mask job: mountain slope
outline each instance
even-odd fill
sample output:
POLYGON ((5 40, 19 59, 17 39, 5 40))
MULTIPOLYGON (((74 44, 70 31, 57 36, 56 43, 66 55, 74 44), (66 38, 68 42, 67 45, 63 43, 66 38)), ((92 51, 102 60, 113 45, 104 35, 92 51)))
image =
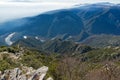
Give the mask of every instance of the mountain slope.
POLYGON ((8 22, 0 25, 1 28, 0 29, 1 33, 0 34, 2 35, 7 33, 8 34, 15 32, 21 36, 27 35, 28 36, 38 36, 39 38, 48 39, 54 38, 57 37, 69 40, 78 41, 82 41, 86 39, 88 37, 94 35, 105 34, 120 35, 120 6, 119 4, 103 3, 99 3, 95 4, 90 4, 74 7, 70 9, 65 9, 53 11, 47 12, 33 17, 20 19, 8 22), (8 30, 8 26, 11 28, 9 29, 8 30))
POLYGON ((39 40, 31 38, 26 38, 28 39, 22 39, 15 42, 12 46, 19 46, 31 49, 34 49, 39 51, 43 51, 47 53, 53 53, 68 54, 79 54, 87 52, 91 50, 92 50, 92 48, 88 46, 82 45, 78 43, 76 43, 72 41, 65 41, 61 39, 57 38, 53 40, 48 40, 44 42, 42 42, 39 40))
POLYGON ((98 48, 111 46, 114 47, 112 46, 116 47, 120 46, 120 36, 110 35, 94 35, 90 37, 89 37, 82 42, 82 43, 92 47, 100 47, 98 48))

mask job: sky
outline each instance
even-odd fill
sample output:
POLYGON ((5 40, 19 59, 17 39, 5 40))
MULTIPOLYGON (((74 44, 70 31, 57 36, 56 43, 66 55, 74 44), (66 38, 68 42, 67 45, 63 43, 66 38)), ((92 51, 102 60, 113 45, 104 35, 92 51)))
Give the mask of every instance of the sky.
POLYGON ((77 3, 87 3, 100 2, 110 2, 119 3, 120 1, 120 0, 0 0, 2 2, 68 2, 66 3, 70 2, 74 3, 72 2, 77 3))
POLYGON ((0 22, 3 22, 8 21, 12 19, 15 19, 25 17, 34 16, 44 12, 58 9, 69 8, 75 5, 88 3, 92 3, 105 2, 116 3, 120 3, 120 0, 0 0, 0 22))

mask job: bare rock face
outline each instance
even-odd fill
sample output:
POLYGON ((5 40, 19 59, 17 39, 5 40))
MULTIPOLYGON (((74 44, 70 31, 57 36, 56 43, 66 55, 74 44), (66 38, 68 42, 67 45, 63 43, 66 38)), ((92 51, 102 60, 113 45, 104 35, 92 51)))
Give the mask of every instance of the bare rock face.
POLYGON ((44 76, 45 77, 47 70, 48 72, 48 67, 44 66, 36 70, 28 80, 43 80, 44 76))
MULTIPOLYGON (((36 70, 31 67, 22 67, 21 69, 17 68, 9 70, 5 70, 2 74, 2 72, 0 72, 0 80, 43 80, 48 70, 48 67, 44 66, 40 68, 39 68, 36 70)), ((46 80, 53 80, 51 77, 46 80)))
POLYGON ((15 80, 16 79, 17 80, 19 75, 20 75, 21 72, 22 71, 17 68, 16 68, 12 70, 5 70, 3 74, 1 74, 0 79, 3 80, 7 80, 5 79, 10 80, 15 80))
POLYGON ((52 79, 54 78, 51 77, 47 78, 47 80, 54 80, 52 79))

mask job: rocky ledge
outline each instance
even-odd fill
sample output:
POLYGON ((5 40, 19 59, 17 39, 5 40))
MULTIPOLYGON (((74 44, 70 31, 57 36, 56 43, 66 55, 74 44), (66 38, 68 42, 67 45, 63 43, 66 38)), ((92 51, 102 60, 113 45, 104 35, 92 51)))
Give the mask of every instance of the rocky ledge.
MULTIPOLYGON (((27 67, 23 66, 23 67, 13 69, 7 70, 6 70, 3 72, 0 71, 0 80, 43 80, 47 73, 48 69, 48 67, 46 66, 42 66, 44 67, 39 68, 36 70, 31 67, 27 67)), ((50 77, 45 80, 54 80, 52 79, 54 78, 50 77)))

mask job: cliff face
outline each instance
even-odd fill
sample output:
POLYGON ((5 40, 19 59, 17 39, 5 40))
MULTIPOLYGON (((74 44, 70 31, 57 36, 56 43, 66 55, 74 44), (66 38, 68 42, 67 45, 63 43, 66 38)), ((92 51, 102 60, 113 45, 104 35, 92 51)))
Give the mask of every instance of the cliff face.
MULTIPOLYGON (((16 68, 9 70, 5 70, 4 72, 0 72, 0 80, 43 80, 46 75, 47 71, 48 71, 48 67, 44 66, 40 68, 39 68, 36 70, 31 67, 27 67, 23 66, 23 68, 22 66, 20 70, 20 68, 16 68)), ((50 77, 47 79, 45 80, 54 80, 50 77)))

